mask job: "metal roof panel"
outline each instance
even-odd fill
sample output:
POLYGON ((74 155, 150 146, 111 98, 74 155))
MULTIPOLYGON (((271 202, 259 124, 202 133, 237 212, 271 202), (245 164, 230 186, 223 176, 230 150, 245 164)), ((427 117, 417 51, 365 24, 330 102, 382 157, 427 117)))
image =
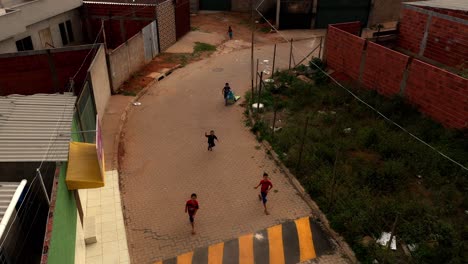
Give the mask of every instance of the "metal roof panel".
POLYGON ((39 94, 26 96, 18 95, 13 95, 0 97, 0 162, 22 162, 26 161, 30 162, 37 161, 68 161, 68 156, 69 144, 76 97, 69 93, 63 94, 39 94))

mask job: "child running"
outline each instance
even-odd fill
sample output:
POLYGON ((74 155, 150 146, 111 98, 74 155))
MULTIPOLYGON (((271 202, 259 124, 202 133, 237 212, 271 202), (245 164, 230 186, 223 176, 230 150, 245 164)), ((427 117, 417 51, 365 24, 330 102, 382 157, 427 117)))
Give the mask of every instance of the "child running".
POLYGON ((228 35, 230 39, 231 41, 233 37, 233 32, 231 26, 229 26, 228 29, 228 35))
POLYGON ((259 194, 259 200, 264 202, 263 203, 264 207, 264 211, 266 215, 269 215, 269 213, 266 206, 267 199, 267 195, 269 191, 270 190, 274 187, 273 186, 271 182, 268 178, 268 175, 265 171, 263 174, 263 178, 260 182, 254 189, 257 189, 261 184, 261 194, 259 194))
POLYGON ((215 136, 217 135, 215 135, 213 130, 211 130, 209 136, 205 131, 205 137, 209 138, 208 139, 208 151, 212 151, 214 146, 215 146, 215 139, 219 142, 218 138, 215 136))
POLYGON ((192 228, 192 233, 194 236, 195 232, 194 223, 194 218, 199 208, 199 205, 197 199, 197 195, 194 193, 191 194, 191 199, 186 202, 185 209, 185 213, 188 213, 192 228))

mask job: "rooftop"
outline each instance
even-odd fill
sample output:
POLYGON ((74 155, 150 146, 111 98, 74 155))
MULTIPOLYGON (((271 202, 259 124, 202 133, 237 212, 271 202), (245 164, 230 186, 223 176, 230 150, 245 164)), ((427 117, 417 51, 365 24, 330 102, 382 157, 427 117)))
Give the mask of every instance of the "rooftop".
POLYGON ((155 6, 159 3, 164 2, 164 0, 96 0, 92 1, 83 1, 83 3, 88 4, 99 4, 118 5, 124 5, 143 6, 155 6))
POLYGON ((468 11, 468 1, 466 0, 433 0, 429 1, 424 1, 410 2, 406 2, 403 4, 425 7, 429 7, 446 9, 455 10, 468 11))
POLYGON ((63 94, 39 94, 26 96, 18 95, 13 95, 0 97, 0 162, 31 162, 50 161, 68 161, 69 144, 71 136, 71 130, 76 97, 69 93, 63 94))

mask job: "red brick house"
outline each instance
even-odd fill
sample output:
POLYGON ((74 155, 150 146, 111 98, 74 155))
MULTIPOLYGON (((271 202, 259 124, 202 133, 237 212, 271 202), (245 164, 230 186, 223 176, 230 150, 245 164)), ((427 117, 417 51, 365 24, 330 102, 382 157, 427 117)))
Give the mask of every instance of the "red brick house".
POLYGON ((88 41, 94 41, 94 38, 99 31, 103 22, 105 26, 106 43, 109 48, 114 49, 129 39, 153 21, 156 21, 158 30, 159 47, 162 52, 190 30, 190 21, 189 0, 96 0, 94 1, 83 1, 84 4, 82 9, 84 22, 85 34, 88 38, 88 41))

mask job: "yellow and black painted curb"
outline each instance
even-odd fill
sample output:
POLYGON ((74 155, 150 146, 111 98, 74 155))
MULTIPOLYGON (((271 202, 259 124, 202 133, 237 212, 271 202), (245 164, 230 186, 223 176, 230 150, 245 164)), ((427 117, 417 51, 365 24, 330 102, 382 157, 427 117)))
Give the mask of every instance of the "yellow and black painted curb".
POLYGON ((167 260, 157 262, 154 264, 252 264, 295 264, 304 261, 310 260, 333 251, 333 247, 329 239, 320 226, 312 219, 308 217, 304 217, 293 221, 286 222, 282 224, 270 227, 257 233, 244 235, 236 239, 212 245, 205 248, 200 248, 167 260))

